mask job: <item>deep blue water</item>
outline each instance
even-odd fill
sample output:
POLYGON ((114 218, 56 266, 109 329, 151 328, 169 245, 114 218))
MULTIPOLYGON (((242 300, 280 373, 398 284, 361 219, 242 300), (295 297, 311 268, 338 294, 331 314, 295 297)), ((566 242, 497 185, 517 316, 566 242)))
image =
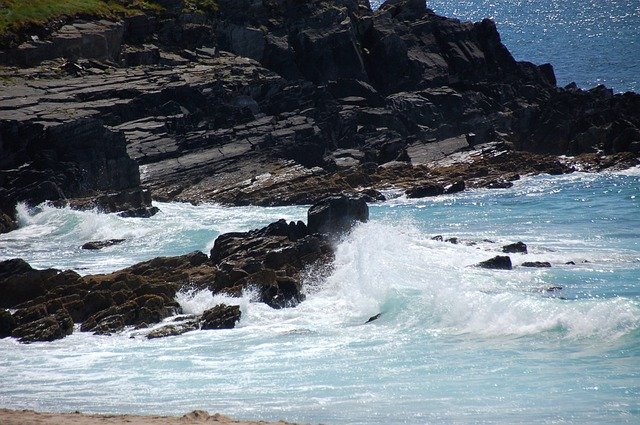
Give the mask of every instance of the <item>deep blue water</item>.
MULTIPOLYGON (((590 88, 602 83, 618 92, 640 90, 640 0, 429 0, 426 5, 438 14, 464 20, 479 21, 486 17, 495 20, 503 41, 517 60, 524 60, 539 64, 550 63, 554 66, 559 87, 575 81, 581 88, 590 88)), ((377 7, 382 1, 372 0, 372 6, 377 7)))
MULTIPOLYGON (((235 330, 197 331, 180 336, 148 341, 140 331, 131 330, 107 338, 80 333, 52 343, 21 345, 11 339, 0 340, 0 406, 51 411, 182 414, 197 408, 238 417, 328 424, 521 423, 640 424, 640 168, 621 173, 526 177, 510 189, 473 191, 421 200, 394 199, 370 207, 371 221, 358 227, 338 245, 333 272, 324 280, 311 273, 306 280, 307 300, 294 309, 275 310, 254 301, 250 292, 239 298, 214 297, 207 291, 177 297, 186 312, 197 313, 222 301, 240 305, 243 317, 235 330), (472 266, 501 253, 502 244, 524 240, 529 254, 510 254, 515 267, 512 271, 491 271, 472 266), (536 269, 520 267, 523 261, 550 261, 552 268, 536 269), (460 238, 458 244, 432 240, 435 235, 460 238), (364 326, 366 319, 381 312, 379 320, 364 326)), ((150 219, 134 219, 47 207, 31 212, 20 209, 21 229, 0 236, 0 259, 19 256, 40 267, 74 268, 82 273, 114 270, 150 257, 207 249, 219 233, 258 227, 279 218, 304 219, 306 208, 222 208, 214 205, 158 204, 162 212, 150 219), (128 241, 97 253, 79 249, 82 242, 120 236, 128 241)))

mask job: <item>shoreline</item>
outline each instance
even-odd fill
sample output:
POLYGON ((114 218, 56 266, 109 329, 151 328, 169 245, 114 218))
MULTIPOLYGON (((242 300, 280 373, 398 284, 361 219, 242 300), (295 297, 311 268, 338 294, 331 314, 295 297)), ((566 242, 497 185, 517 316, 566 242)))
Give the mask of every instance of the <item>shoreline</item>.
POLYGON ((162 425, 195 424, 205 423, 212 425, 228 424, 243 425, 297 425, 293 423, 283 421, 271 422, 233 419, 218 413, 210 415, 207 411, 195 410, 180 417, 176 416, 117 414, 91 414, 78 412, 66 413, 39 412, 31 410, 16 410, 1 408, 0 413, 0 420, 3 425, 57 425, 61 424, 76 425, 90 425, 101 424, 112 425, 119 424, 140 425, 162 425))

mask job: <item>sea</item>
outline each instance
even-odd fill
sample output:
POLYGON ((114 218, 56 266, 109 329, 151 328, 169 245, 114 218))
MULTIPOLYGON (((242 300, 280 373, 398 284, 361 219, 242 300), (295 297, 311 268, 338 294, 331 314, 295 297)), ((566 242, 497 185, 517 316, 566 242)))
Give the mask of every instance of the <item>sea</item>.
MULTIPOLYGON (((194 331, 181 336, 147 340, 141 331, 129 330, 107 337, 77 332, 61 341, 23 345, 10 338, 0 340, 0 407, 60 412, 163 414, 180 415, 197 408, 241 418, 330 424, 640 424, 640 167, 621 172, 524 177, 508 189, 482 189, 413 201, 391 190, 386 202, 370 205, 370 221, 357 226, 337 244, 333 268, 304 277, 307 299, 295 308, 276 310, 257 302, 249 291, 240 298, 214 296, 208 291, 180 293, 177 298, 186 313, 199 313, 221 302, 239 305, 243 316, 234 330, 194 331), (473 265, 502 253, 502 245, 519 241, 528 244, 528 254, 511 254, 514 270, 485 270, 473 265), (551 268, 523 268, 524 261, 548 261, 551 268)), ((265 208, 155 202, 162 212, 147 220, 41 205, 32 209, 19 205, 19 230, 0 236, 0 260, 21 257, 37 268, 72 269, 83 275, 113 271, 158 256, 180 255, 197 250, 208 253, 219 233, 258 228, 278 219, 306 220, 307 206, 265 208), (125 238, 123 243, 96 252, 79 249, 86 241, 125 238)), ((428 2, 437 13, 476 21, 488 16, 495 20, 504 42, 517 59, 554 64, 560 85, 574 81, 584 89, 603 83, 617 91, 638 90, 640 67, 640 2, 636 0, 565 1, 561 0, 462 0, 428 2)))
MULTIPOLYGON (((247 419, 284 420, 315 424, 507 424, 611 424, 640 424, 640 167, 621 172, 525 177, 508 189, 481 189, 432 198, 408 199, 399 192, 388 192, 389 201, 370 205, 370 221, 359 225, 337 243, 333 268, 304 277, 307 299, 295 308, 276 310, 256 301, 251 291, 238 298, 211 295, 209 291, 179 293, 177 299, 186 313, 199 313, 221 302, 239 305, 243 314, 235 330, 195 331, 180 336, 149 340, 137 329, 110 336, 96 336, 78 331, 60 341, 23 345, 10 338, 0 340, 0 407, 37 410, 180 415, 197 408, 247 419), (528 254, 510 254, 514 270, 485 270, 473 265, 502 253, 502 245, 519 241, 528 244, 528 254), (550 261, 551 268, 523 268, 524 261, 550 261)), ((256 228, 280 218, 305 220, 306 206, 270 208, 155 203, 162 211, 149 220, 42 206, 35 209, 19 208, 20 229, 0 236, 0 259, 22 257, 36 267, 72 268, 82 274, 108 272, 159 255, 174 255, 199 250, 207 253, 219 233, 256 228), (97 251, 79 249, 85 241, 124 237, 125 243, 97 251)))
MULTIPOLYGON (((427 6, 440 15, 457 18, 464 21, 479 21, 488 17, 495 21, 503 42, 517 60, 524 60, 538 64, 551 63, 554 67, 559 87, 574 82, 584 90, 603 84, 617 92, 640 91, 640 0, 427 0, 427 6)), ((371 0, 372 7, 377 8, 383 1, 371 0)))

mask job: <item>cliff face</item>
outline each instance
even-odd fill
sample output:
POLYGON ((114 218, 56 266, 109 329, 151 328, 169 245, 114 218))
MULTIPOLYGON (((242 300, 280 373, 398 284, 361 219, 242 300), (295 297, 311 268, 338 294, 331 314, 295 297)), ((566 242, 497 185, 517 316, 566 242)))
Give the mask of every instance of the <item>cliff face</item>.
POLYGON ((183 11, 182 1, 170 0, 164 13, 134 16, 121 23, 73 23, 52 34, 48 39, 29 42, 14 50, 0 54, 0 61, 23 66, 3 69, 0 93, 0 209, 10 216, 17 201, 91 197, 75 204, 102 207, 110 211, 133 209, 147 215, 150 199, 141 186, 148 187, 157 199, 191 201, 213 200, 233 204, 311 203, 328 194, 345 191, 363 193, 375 200, 380 194, 365 190, 393 183, 417 184, 409 178, 421 166, 452 152, 487 143, 500 143, 502 148, 546 154, 622 153, 637 160, 640 149, 640 97, 635 94, 616 95, 602 86, 588 91, 556 87, 552 66, 515 61, 502 42, 492 21, 469 23, 437 16, 420 0, 389 0, 374 13, 366 0, 220 0, 216 16, 183 11), (407 165, 398 175, 377 166, 391 163, 407 165))

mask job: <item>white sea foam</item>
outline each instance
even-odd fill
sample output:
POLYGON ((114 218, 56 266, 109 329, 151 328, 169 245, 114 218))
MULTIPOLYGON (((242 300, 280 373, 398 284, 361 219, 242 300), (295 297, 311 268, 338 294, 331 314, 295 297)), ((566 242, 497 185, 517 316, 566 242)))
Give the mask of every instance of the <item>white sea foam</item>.
POLYGON ((323 284, 322 289, 310 295, 308 300, 296 310, 303 314, 312 314, 315 321, 324 320, 334 321, 338 316, 345 322, 362 321, 378 313, 392 313, 399 327, 412 326, 453 333, 470 332, 485 335, 529 335, 547 331, 564 330, 569 337, 617 337, 640 326, 640 308, 636 302, 619 297, 611 299, 578 299, 568 300, 544 296, 540 289, 544 284, 544 270, 518 269, 506 272, 479 269, 472 266, 490 256, 484 251, 466 246, 433 241, 412 227, 391 225, 379 222, 373 222, 357 227, 337 249, 334 272, 323 284))

